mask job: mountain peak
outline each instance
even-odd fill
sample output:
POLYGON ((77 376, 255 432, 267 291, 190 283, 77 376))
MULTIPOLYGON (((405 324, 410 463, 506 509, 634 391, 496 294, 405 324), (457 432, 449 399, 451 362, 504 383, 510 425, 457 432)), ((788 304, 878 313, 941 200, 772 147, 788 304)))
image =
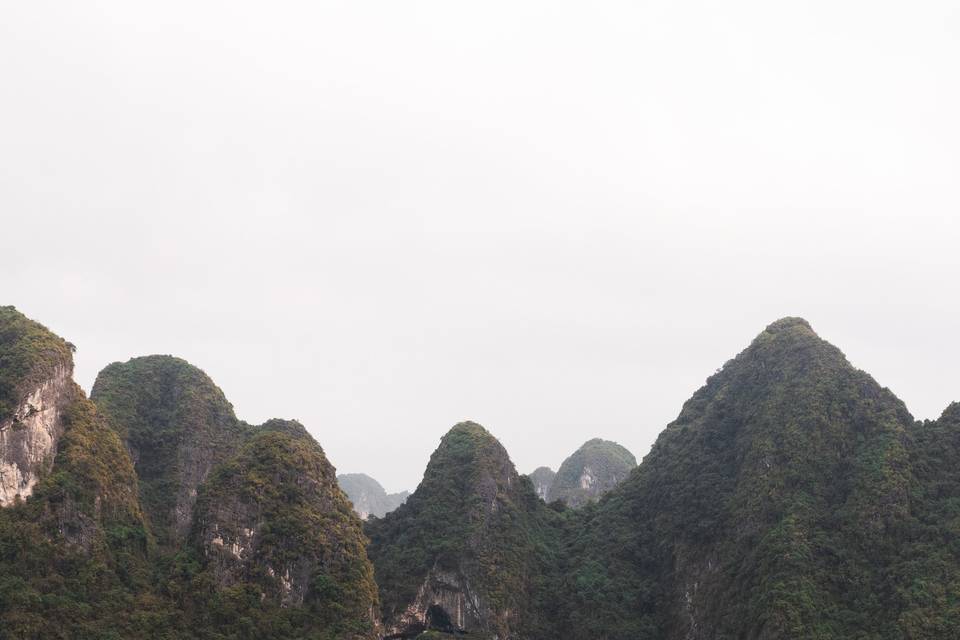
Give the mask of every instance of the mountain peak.
POLYGON ((813 331, 812 327, 808 321, 800 317, 792 317, 788 316, 777 320, 773 322, 766 327, 765 331, 772 333, 777 333, 794 329, 805 329, 812 333, 813 331))

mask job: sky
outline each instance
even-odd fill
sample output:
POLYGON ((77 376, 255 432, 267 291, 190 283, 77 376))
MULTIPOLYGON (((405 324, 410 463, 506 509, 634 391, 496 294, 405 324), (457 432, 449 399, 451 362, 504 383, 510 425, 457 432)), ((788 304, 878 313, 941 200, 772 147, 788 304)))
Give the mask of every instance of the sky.
POLYGON ((105 364, 155 352, 177 355, 204 369, 224 391, 242 419, 297 418, 307 426, 340 472, 368 472, 391 491, 414 488, 441 436, 458 420, 478 420, 503 442, 520 472, 558 464, 593 436, 616 440, 641 457, 704 380, 779 316, 798 315, 904 400, 916 418, 934 418, 960 394, 960 295, 960 3, 815 1, 801 3, 656 1, 608 2, 320 2, 96 1, 73 3, 36 0, 0 4, 0 304, 12 304, 77 345, 75 378, 87 391, 105 364))

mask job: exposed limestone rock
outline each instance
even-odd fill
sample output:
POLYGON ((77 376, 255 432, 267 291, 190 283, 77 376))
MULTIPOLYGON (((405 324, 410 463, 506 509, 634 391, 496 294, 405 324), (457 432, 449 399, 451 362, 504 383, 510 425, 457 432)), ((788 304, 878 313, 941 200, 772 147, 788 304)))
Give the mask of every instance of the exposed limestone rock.
POLYGON ((64 363, 56 367, 52 376, 42 382, 32 390, 9 417, 0 421, 0 507, 14 503, 18 496, 24 499, 31 495, 34 487, 42 475, 48 472, 52 466, 59 438, 62 433, 61 413, 64 392, 72 373, 70 365, 64 363))
POLYGON ((542 500, 547 501, 549 497, 549 492, 557 473, 548 467, 544 466, 536 469, 528 476, 533 483, 536 493, 542 500))

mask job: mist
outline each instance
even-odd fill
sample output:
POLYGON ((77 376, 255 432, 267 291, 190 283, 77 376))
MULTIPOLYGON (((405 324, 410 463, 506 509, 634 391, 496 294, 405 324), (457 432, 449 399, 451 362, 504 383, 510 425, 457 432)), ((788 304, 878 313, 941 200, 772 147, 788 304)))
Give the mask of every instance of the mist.
POLYGON ((414 489, 438 440, 456 421, 475 419, 500 438, 520 472, 558 463, 592 436, 616 440, 641 457, 704 380, 779 316, 799 315, 902 399, 916 418, 935 418, 960 392, 957 382, 960 255, 960 81, 960 14, 955 2, 733 3, 167 2, 118 2, 8 3, 0 9, 0 297, 77 345, 76 380, 87 390, 107 363, 153 353, 175 354, 206 370, 248 422, 280 417, 301 419, 340 472, 368 472, 391 491, 414 489))

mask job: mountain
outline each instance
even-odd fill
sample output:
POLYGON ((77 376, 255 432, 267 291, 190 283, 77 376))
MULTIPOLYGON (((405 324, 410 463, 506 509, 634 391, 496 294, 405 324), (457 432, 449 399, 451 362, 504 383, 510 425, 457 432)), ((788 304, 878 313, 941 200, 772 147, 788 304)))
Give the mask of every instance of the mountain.
POLYGON ((146 637, 167 640, 287 639, 370 640, 379 637, 378 598, 361 523, 337 484, 335 471, 316 442, 298 422, 274 419, 256 427, 237 420, 222 393, 202 371, 175 357, 151 356, 109 366, 98 378, 92 403, 72 380, 72 346, 9 306, 0 311, 0 640, 146 637))
POLYGON ((137 481, 130 459, 120 441, 72 379, 72 346, 12 307, 0 307, 0 639, 26 638, 133 637, 147 629, 142 619, 150 614, 151 605, 138 598, 146 591, 149 536, 137 498, 137 481))
POLYGON ((901 541, 896 560, 889 573, 894 595, 895 627, 904 638, 960 638, 960 498, 960 403, 952 403, 937 421, 925 421, 910 430, 907 442, 911 473, 909 488, 910 513, 908 522, 899 537, 901 541))
POLYGON ((629 451, 617 443, 596 438, 589 440, 562 463, 550 487, 548 494, 548 501, 560 500, 571 507, 576 508, 597 500, 627 477, 636 465, 636 459, 629 451))
POLYGON ((548 500, 549 492, 551 486, 557 473, 548 467, 543 466, 536 469, 531 473, 528 476, 533 484, 537 495, 546 502, 548 500))
POLYGON ((254 429, 238 420, 223 393, 204 372, 181 359, 170 356, 153 355, 110 364, 99 373, 91 392, 91 398, 111 422, 131 453, 140 483, 141 499, 154 532, 162 544, 175 546, 184 540, 191 527, 194 503, 200 486, 215 466, 228 460, 254 429))
POLYGON ((352 512, 351 505, 337 485, 334 471, 320 447, 297 422, 270 421, 243 445, 237 455, 215 469, 198 494, 191 537, 195 558, 202 569, 193 582, 197 587, 192 610, 202 624, 241 636, 255 629, 256 638, 299 637, 339 639, 376 636, 377 591, 371 565, 367 560, 361 523, 352 512), (295 631, 295 635, 278 632, 278 628, 295 631))
POLYGON ((90 401, 72 380, 73 346, 11 307, 0 307, 0 640, 151 638, 162 640, 367 640, 464 636, 485 640, 794 640, 945 640, 960 637, 960 405, 952 403, 937 420, 915 421, 902 402, 796 317, 773 322, 693 394, 638 467, 620 445, 591 439, 564 463, 554 478, 546 467, 520 477, 500 442, 478 423, 458 423, 439 441, 416 491, 397 509, 363 523, 339 484, 363 487, 357 506, 389 498, 379 485, 360 473, 338 476, 319 445, 297 421, 273 419, 257 427, 238 420, 220 389, 198 368, 171 356, 150 356, 110 365, 99 375, 90 401), (601 500, 585 491, 607 489, 601 500), (544 494, 565 496, 547 505, 544 494))
POLYGON ((374 479, 366 474, 358 473, 337 475, 337 480, 341 488, 350 500, 353 505, 354 510, 363 521, 370 516, 381 517, 403 504, 410 494, 406 491, 390 494, 374 479))
POLYGON ((191 629, 217 628, 228 634, 255 633, 257 638, 285 638, 311 634, 310 638, 375 638, 377 595, 360 522, 336 482, 335 472, 320 447, 299 422, 273 419, 257 427, 238 420, 223 393, 204 372, 183 360, 169 356, 147 356, 109 365, 99 374, 91 395, 130 450, 139 479, 141 498, 161 546, 164 589, 182 600, 186 592, 185 614, 191 629), (187 576, 189 584, 167 587, 187 576))
POLYGON ((382 519, 372 519, 365 527, 371 541, 368 551, 375 568, 387 637, 412 637, 425 630, 471 633, 471 637, 524 638, 547 637, 549 622, 540 604, 552 555, 557 516, 537 496, 529 478, 518 475, 504 447, 480 425, 466 421, 453 427, 443 438, 427 465, 422 482, 406 502, 382 519))
POLYGON ((570 564, 562 591, 568 618, 562 625, 570 637, 699 640, 727 638, 908 638, 895 626, 900 597, 886 575, 910 525, 911 483, 909 440, 915 423, 901 401, 866 374, 852 367, 840 351, 817 336, 804 319, 787 318, 773 323, 686 402, 678 418, 666 428, 638 469, 590 512, 580 530, 564 542, 570 564))

